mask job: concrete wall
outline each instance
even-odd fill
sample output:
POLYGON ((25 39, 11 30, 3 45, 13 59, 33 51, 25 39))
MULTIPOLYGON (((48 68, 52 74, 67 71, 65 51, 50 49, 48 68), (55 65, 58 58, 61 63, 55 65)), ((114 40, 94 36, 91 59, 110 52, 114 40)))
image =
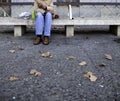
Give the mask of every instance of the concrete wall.
MULTIPOLYGON (((85 6, 72 6, 73 13, 73 17, 116 17, 120 16, 120 7, 110 6, 87 6, 83 5, 85 6)), ((32 12, 34 8, 33 7, 32 5, 30 6, 31 5, 27 6, 18 6, 20 5, 16 6, 15 5, 11 7, 11 14, 13 17, 17 17, 20 13, 25 12, 32 12)), ((54 6, 55 12, 55 14, 59 14, 60 18, 68 18, 68 7, 66 6, 54 6)), ((120 0, 79 0, 82 2, 120 2, 120 0)), ((12 2, 32 2, 35 0, 12 0, 12 2)), ((53 2, 55 2, 58 0, 53 0, 53 2)))
MULTIPOLYGON (((14 5, 11 7, 11 16, 14 17, 18 17, 20 13, 25 12, 31 12, 31 14, 34 8, 32 5, 24 5, 20 6, 22 5, 16 5, 18 6, 14 5)), ((11 2, 34 2, 34 0, 11 0, 11 2)))

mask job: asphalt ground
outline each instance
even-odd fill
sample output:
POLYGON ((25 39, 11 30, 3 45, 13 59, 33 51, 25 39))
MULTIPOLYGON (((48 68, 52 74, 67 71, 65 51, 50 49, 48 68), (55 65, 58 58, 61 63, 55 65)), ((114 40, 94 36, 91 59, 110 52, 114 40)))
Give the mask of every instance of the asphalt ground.
POLYGON ((37 45, 33 45, 34 32, 30 32, 26 34, 21 37, 14 37, 12 32, 6 32, 4 33, 0 33, 0 101, 120 101, 120 44, 118 41, 119 37, 115 36, 115 35, 108 32, 77 32, 74 37, 66 38, 64 32, 52 32, 51 42, 48 46, 41 44, 37 45), (44 57, 40 55, 47 52, 51 53, 51 57, 44 57), (87 72, 92 73, 92 76, 90 75, 85 76, 87 72), (34 73, 29 72, 34 69, 37 71, 34 73), (92 81, 90 77, 97 78, 92 81), (108 54, 108 58, 106 58, 105 54, 108 54), (84 61, 85 63, 79 64, 84 61))

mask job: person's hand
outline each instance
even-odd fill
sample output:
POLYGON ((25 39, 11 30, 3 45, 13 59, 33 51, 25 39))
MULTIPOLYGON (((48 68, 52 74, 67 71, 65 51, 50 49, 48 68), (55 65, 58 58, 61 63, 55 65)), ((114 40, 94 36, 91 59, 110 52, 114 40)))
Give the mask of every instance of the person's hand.
POLYGON ((59 15, 55 14, 53 17, 53 19, 59 19, 59 15))
POLYGON ((52 14, 53 16, 54 14, 54 12, 50 10, 45 10, 45 11, 44 15, 45 14, 48 12, 52 14))
POLYGON ((47 10, 47 7, 41 3, 38 3, 38 7, 43 9, 46 10, 47 10))

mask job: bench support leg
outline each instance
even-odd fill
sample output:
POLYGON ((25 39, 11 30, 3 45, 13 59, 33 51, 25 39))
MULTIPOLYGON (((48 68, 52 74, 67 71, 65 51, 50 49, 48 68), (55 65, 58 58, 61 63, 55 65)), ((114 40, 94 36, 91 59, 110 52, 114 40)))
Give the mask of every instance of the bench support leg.
POLYGON ((110 31, 118 36, 120 36, 120 25, 111 25, 110 27, 110 31))
POLYGON ((69 37, 75 36, 74 35, 74 25, 66 25, 65 28, 66 32, 66 36, 69 37))
POLYGON ((25 33, 26 29, 26 26, 16 25, 14 27, 14 35, 15 37, 20 36, 21 36, 25 33))

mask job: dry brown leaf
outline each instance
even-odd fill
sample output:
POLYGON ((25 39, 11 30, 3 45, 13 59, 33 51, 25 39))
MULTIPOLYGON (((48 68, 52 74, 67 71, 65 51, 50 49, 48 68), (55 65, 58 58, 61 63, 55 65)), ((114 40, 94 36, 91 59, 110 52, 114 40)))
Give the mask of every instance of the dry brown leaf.
POLYGON ((9 50, 10 53, 15 53, 17 51, 13 50, 9 50))
POLYGON ((97 80, 97 77, 93 75, 91 75, 90 79, 93 83, 94 82, 97 80))
POLYGON ((99 66, 101 67, 105 67, 107 65, 104 63, 100 63, 99 66))
POLYGON ((87 77, 90 81, 94 82, 98 79, 97 78, 95 75, 94 76, 92 72, 86 72, 88 73, 84 74, 84 77, 87 77))
POLYGON ((49 52, 45 52, 47 53, 42 53, 41 56, 43 57, 52 58, 53 57, 51 53, 49 52))
POLYGON ((87 62, 85 61, 83 61, 78 64, 81 66, 86 66, 87 64, 87 62))
POLYGON ((37 76, 41 76, 41 73, 37 71, 34 75, 37 76))
POLYGON ((105 54, 105 58, 109 60, 112 60, 112 56, 109 54, 105 54))
POLYGON ((90 72, 87 72, 84 76, 88 78, 90 78, 90 77, 93 73, 89 71, 90 72))
POLYGON ((20 47, 19 46, 19 50, 24 50, 24 48, 20 47))
POLYGON ((15 76, 11 76, 10 79, 10 81, 14 81, 19 80, 19 78, 15 76))
POLYGON ((31 75, 40 76, 41 76, 41 72, 36 71, 38 70, 32 69, 30 72, 31 75))
POLYGON ((34 69, 33 69, 31 71, 30 69, 30 74, 34 75, 33 74, 37 71, 34 69))
POLYGON ((68 59, 69 60, 73 60, 77 58, 73 56, 68 56, 67 60, 68 59))

